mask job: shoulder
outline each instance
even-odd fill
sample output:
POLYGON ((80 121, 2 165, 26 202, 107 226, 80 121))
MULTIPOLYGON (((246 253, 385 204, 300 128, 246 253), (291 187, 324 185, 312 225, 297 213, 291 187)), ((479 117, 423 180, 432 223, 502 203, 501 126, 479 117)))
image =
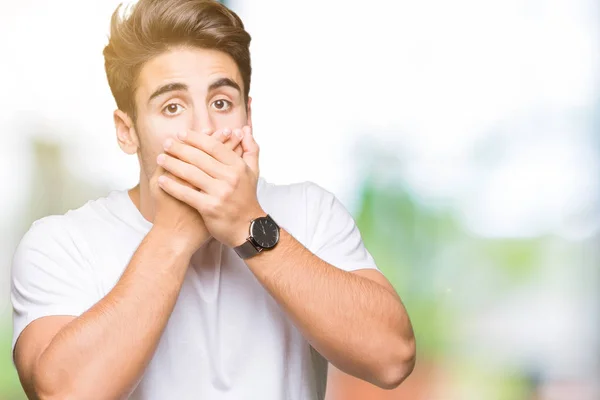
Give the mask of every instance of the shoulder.
POLYGON ((72 234, 70 219, 67 213, 63 215, 53 215, 44 217, 33 222, 22 238, 17 248, 17 254, 28 249, 34 249, 49 248, 61 242, 68 243, 69 239, 72 234))
POLYGON ((275 220, 298 240, 308 247, 313 240, 317 226, 330 219, 332 214, 340 211, 345 212, 344 208, 334 194, 315 183, 310 181, 304 181, 287 184, 276 184, 268 182, 261 177, 258 187, 258 195, 259 201, 264 210, 270 214, 275 220))
POLYGON ((268 182, 264 178, 260 178, 258 188, 258 197, 261 202, 280 202, 284 199, 292 204, 296 206, 302 205, 311 207, 318 204, 325 199, 331 199, 335 197, 332 193, 315 183, 310 181, 304 181, 286 184, 277 184, 268 182))
POLYGON ((27 256, 34 252, 39 254, 54 255, 60 254, 67 255, 74 257, 82 240, 85 233, 89 231, 94 222, 102 219, 102 211, 106 206, 107 201, 110 201, 110 196, 89 201, 77 209, 70 210, 63 214, 52 215, 41 218, 33 222, 23 236, 18 245, 15 252, 15 262, 22 258, 27 256))
POLYGON ((274 218, 277 223, 289 233, 306 246, 309 238, 307 214, 309 209, 308 204, 314 202, 308 200, 314 190, 315 184, 307 181, 285 184, 278 184, 269 182, 261 177, 259 180, 257 190, 257 197, 262 208, 274 218))
POLYGON ((23 236, 15 250, 12 261, 11 270, 11 278, 15 289, 31 288, 31 284, 37 281, 49 282, 51 277, 71 274, 80 264, 81 254, 79 250, 70 219, 67 214, 48 216, 35 221, 23 236))

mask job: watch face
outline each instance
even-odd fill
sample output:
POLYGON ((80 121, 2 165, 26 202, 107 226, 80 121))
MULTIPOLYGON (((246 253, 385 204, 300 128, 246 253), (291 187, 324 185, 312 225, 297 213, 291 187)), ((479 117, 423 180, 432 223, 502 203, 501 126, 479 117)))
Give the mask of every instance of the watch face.
POLYGON ((253 221, 250 229, 252 237, 257 244, 261 247, 268 249, 274 247, 277 243, 279 239, 279 229, 277 225, 272 221, 264 216, 253 221))

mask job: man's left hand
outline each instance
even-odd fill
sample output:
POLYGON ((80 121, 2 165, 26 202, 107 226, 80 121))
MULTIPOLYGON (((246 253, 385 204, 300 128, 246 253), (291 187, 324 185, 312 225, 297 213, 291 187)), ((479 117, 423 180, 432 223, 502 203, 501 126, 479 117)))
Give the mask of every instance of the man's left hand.
POLYGON ((191 134, 187 132, 177 134, 180 141, 172 140, 165 147, 165 156, 161 166, 167 171, 192 185, 193 189, 166 176, 159 178, 159 184, 167 193, 197 209, 202 216, 207 228, 215 239, 231 247, 235 247, 244 243, 249 233, 249 224, 255 218, 266 215, 257 199, 256 192, 259 173, 258 162, 259 148, 253 137, 251 128, 246 126, 242 129, 234 129, 233 134, 241 134, 243 153, 241 157, 211 136, 203 134, 191 134))

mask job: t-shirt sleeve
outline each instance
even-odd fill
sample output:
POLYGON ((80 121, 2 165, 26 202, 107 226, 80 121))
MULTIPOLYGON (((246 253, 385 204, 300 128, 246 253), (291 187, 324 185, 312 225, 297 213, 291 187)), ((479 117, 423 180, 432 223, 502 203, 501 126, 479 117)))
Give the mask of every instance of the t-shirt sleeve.
POLYGON ((64 315, 79 316, 94 304, 94 286, 89 267, 81 255, 65 223, 67 222, 66 216, 50 216, 35 222, 21 240, 14 254, 11 270, 11 301, 13 309, 13 332, 12 349, 23 330, 33 321, 42 317, 54 315, 64 315))
POLYGON ((308 181, 305 185, 306 195, 307 229, 309 250, 323 260, 336 267, 348 271, 363 269, 377 269, 374 259, 364 245, 360 232, 352 216, 340 201, 333 194, 314 183, 308 181))

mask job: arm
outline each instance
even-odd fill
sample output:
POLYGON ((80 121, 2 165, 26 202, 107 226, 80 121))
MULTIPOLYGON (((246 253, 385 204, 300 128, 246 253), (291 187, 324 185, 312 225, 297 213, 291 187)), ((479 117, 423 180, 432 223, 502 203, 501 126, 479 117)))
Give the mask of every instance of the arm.
POLYGON ((152 355, 173 308, 186 271, 191 254, 187 251, 179 251, 166 240, 168 236, 153 228, 143 241, 116 286, 106 296, 78 318, 54 316, 42 318, 31 323, 23 332, 15 347, 15 362, 25 388, 30 396, 34 393, 39 399, 54 398, 67 399, 120 398, 126 396, 135 386, 152 355), (53 338, 48 337, 49 332, 57 332, 53 338), (39 345, 45 342, 47 346, 39 345))
POLYGON ((376 270, 359 270, 353 273, 339 269, 318 258, 282 229, 279 244, 273 249, 246 260, 248 266, 263 285, 284 309, 314 348, 340 370, 384 388, 395 388, 412 372, 415 358, 415 343, 410 321, 400 300, 384 277, 376 270))
MULTIPOLYGON (((378 271, 364 271, 375 266, 372 259, 368 256, 354 222, 348 213, 335 201, 325 201, 322 191, 318 191, 321 199, 317 198, 318 208, 307 213, 307 217, 316 218, 320 225, 319 231, 308 234, 319 237, 314 254, 282 229, 280 242, 274 249, 264 252, 246 261, 249 267, 261 283, 287 312, 314 348, 341 370, 385 388, 397 387, 412 371, 415 355, 415 343, 411 325, 405 309, 389 283, 378 271)), ((195 208, 199 211, 213 237, 230 247, 236 247, 245 241, 250 221, 266 214, 257 200, 256 191, 259 168, 258 158, 259 150, 249 127, 245 127, 242 142, 244 153, 241 160, 219 143, 206 136, 179 134, 180 141, 169 147, 162 166, 168 171, 201 191, 195 190, 172 179, 163 180, 160 185, 166 192, 195 208)))
MULTIPOLYGON (((138 248, 117 284, 104 298, 97 302, 89 293, 94 291, 93 279, 83 271, 86 260, 73 258, 78 249, 64 250, 64 242, 52 246, 53 238, 63 236, 43 223, 30 231, 17 251, 13 268, 13 304, 15 308, 15 362, 23 387, 30 398, 88 399, 125 397, 134 389, 152 356, 177 299, 191 255, 210 235, 197 211, 167 195, 157 187, 157 178, 165 172, 159 166, 150 182, 149 189, 154 210, 154 226, 138 248)), ((240 156, 239 138, 225 134, 231 130, 225 129, 213 133, 212 138, 240 156)), ((65 242, 73 243, 69 237, 65 242)))

